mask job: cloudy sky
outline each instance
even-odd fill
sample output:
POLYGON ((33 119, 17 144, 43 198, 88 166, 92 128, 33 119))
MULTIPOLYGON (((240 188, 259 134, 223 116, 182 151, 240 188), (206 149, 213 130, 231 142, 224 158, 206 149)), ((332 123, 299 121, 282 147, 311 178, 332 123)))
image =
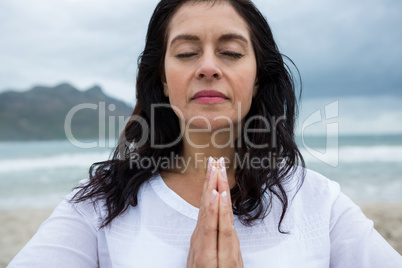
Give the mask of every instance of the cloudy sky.
MULTIPOLYGON (((339 101, 339 114, 348 115, 353 112, 357 101, 365 120, 372 123, 359 131, 374 129, 373 124, 379 127, 386 127, 386 133, 402 133, 402 125, 393 120, 402 121, 402 32, 400 28, 402 24, 402 0, 326 0, 254 0, 257 6, 269 21, 280 50, 294 61, 300 70, 303 80, 304 99, 315 104, 308 106, 309 113, 321 108, 335 100, 339 101), (375 116, 367 116, 366 111, 371 111, 376 108, 375 116)), ((83 91, 97 83, 106 93, 130 103, 135 101, 135 82, 137 57, 142 51, 148 21, 158 0, 108 0, 0 0, 0 92, 6 90, 26 90, 35 85, 53 86, 67 81, 83 91)), ((354 117, 348 117, 349 122, 354 117)))

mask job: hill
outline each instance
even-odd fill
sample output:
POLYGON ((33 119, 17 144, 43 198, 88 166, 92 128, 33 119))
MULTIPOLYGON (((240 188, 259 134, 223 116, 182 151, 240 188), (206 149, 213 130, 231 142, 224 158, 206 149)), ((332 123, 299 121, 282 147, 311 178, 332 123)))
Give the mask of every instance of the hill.
POLYGON ((43 140, 66 139, 65 122, 67 123, 66 130, 71 129, 71 134, 77 139, 97 139, 105 135, 107 139, 110 133, 118 138, 118 132, 119 116, 121 121, 128 118, 131 114, 133 109, 123 102, 110 97, 105 94, 99 86, 95 86, 85 91, 80 91, 69 84, 65 83, 52 87, 37 86, 25 92, 8 91, 0 94, 0 141, 35 140, 43 140), (103 126, 106 131, 103 131, 103 126))

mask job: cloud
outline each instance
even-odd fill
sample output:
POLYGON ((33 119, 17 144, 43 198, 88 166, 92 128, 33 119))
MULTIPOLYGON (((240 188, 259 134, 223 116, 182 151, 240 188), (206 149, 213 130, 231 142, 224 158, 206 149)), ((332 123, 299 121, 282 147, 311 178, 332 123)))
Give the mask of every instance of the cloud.
POLYGON ((402 52, 399 45, 402 41, 402 33, 397 27, 402 24, 402 1, 386 1, 364 0, 350 1, 343 0, 337 1, 294 1, 286 0, 274 5, 260 5, 263 12, 271 23, 275 35, 282 51, 293 59, 301 71, 305 87, 305 94, 310 97, 352 95, 401 94, 402 80, 402 70, 400 66, 402 62, 402 52))
POLYGON ((27 89, 34 84, 46 84, 53 85, 63 81, 69 81, 82 89, 87 88, 94 84, 100 84, 111 95, 130 102, 134 101, 135 78, 137 57, 144 45, 144 40, 147 22, 151 16, 155 1, 81 1, 61 0, 56 2, 47 0, 31 1, 15 1, 5 0, 0 3, 0 32, 3 40, 0 44, 0 56, 2 63, 0 67, 0 85, 2 89, 8 88, 27 89))
MULTIPOLYGON (((126 0, 111 1, 43 0, 32 1, 26 0, 2 0, 0 4, 0 89, 26 89, 36 84, 55 85, 62 81, 68 81, 82 89, 88 88, 94 84, 100 84, 108 94, 130 102, 134 101, 136 61, 143 48, 147 24, 154 8, 158 1, 126 0)), ((383 1, 367 0, 345 1, 293 0, 273 1, 257 0, 256 4, 269 21, 281 51, 292 58, 300 69, 303 78, 305 96, 312 97, 359 95, 367 96, 381 94, 398 95, 402 86, 402 53, 400 49, 402 34, 396 27, 402 24, 402 1, 383 1)))
POLYGON ((338 97, 306 99, 302 101, 300 113, 297 126, 297 133, 309 136, 327 136, 336 136, 337 132, 341 135, 369 135, 398 134, 402 133, 402 124, 398 123, 402 121, 402 97, 378 96, 370 96, 366 97, 338 97))

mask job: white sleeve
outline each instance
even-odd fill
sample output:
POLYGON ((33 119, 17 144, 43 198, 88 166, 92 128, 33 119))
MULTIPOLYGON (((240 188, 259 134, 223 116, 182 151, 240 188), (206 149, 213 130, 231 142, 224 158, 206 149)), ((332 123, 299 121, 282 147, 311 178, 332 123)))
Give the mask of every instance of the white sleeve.
POLYGON ((365 216, 358 206, 351 201, 348 197, 340 193, 333 205, 331 213, 331 219, 330 234, 331 246, 330 267, 337 268, 359 267, 364 268, 388 268, 402 268, 402 256, 398 254, 374 228, 373 222, 365 217, 365 216))
POLYGON ((87 216, 74 205, 65 200, 55 209, 52 214, 40 227, 34 236, 9 264, 9 268, 21 267, 42 268, 53 267, 62 268, 83 268, 98 267, 97 240, 97 231, 87 216))

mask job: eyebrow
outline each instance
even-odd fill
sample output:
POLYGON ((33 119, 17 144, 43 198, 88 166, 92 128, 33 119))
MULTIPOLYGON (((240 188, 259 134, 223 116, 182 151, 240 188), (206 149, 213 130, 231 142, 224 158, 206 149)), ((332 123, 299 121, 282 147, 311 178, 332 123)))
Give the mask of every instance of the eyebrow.
MULTIPOLYGON (((227 34, 225 34, 219 37, 218 41, 222 42, 223 41, 239 40, 245 43, 246 44, 248 44, 248 40, 243 36, 239 34, 231 33, 227 34)), ((187 41, 200 41, 200 39, 199 37, 195 35, 186 34, 183 34, 179 35, 174 38, 173 39, 170 44, 171 46, 178 41, 182 40, 187 41)))
POLYGON ((227 34, 225 34, 221 36, 218 40, 220 41, 224 41, 239 40, 245 43, 246 44, 248 44, 248 40, 243 36, 239 34, 231 33, 227 34))
POLYGON ((194 35, 184 34, 182 34, 177 36, 171 41, 170 45, 172 46, 175 43, 182 40, 187 41, 198 41, 200 40, 198 36, 194 35))

